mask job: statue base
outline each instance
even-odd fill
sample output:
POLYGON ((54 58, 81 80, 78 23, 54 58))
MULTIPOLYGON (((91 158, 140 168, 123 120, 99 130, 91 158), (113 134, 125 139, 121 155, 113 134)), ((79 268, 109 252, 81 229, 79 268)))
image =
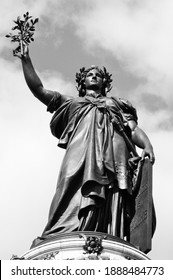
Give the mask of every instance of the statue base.
POLYGON ((39 260, 149 260, 149 258, 141 251, 129 243, 119 238, 110 235, 105 233, 98 232, 80 231, 82 232, 78 232, 64 233, 58 234, 41 242, 36 246, 28 251, 20 257, 15 256, 11 259, 39 260))

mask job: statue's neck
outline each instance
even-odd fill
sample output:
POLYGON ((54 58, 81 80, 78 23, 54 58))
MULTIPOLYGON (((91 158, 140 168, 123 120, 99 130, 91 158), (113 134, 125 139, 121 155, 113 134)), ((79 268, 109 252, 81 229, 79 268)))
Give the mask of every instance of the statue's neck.
POLYGON ((86 90, 86 95, 84 96, 91 96, 97 98, 102 96, 101 91, 99 90, 88 90, 90 89, 86 90))

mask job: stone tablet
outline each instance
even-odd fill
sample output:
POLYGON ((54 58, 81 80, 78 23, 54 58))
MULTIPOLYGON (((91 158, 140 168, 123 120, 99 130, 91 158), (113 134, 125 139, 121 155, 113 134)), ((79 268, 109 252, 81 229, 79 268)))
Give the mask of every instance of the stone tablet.
POLYGON ((150 159, 145 159, 144 163, 142 166, 142 174, 140 186, 138 193, 135 200, 135 207, 136 211, 131 223, 130 228, 130 243, 136 246, 137 248, 145 253, 147 253, 151 250, 152 228, 152 213, 153 209, 152 190, 152 166, 149 160, 150 159))

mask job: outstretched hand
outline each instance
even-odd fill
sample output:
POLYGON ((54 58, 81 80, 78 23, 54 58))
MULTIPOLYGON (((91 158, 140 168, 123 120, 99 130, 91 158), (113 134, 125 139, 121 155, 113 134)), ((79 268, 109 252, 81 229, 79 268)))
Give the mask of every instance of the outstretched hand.
POLYGON ((24 41, 20 40, 20 48, 18 52, 13 55, 16 56, 21 59, 22 59, 28 55, 29 55, 29 50, 28 43, 27 45, 24 41))
POLYGON ((23 53, 21 53, 21 58, 26 57, 28 54, 29 56, 29 48, 28 43, 27 45, 24 41, 23 44, 23 53))

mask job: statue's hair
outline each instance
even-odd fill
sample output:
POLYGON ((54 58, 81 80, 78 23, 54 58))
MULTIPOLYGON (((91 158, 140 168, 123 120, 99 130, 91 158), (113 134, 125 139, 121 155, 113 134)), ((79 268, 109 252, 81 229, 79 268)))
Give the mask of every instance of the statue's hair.
POLYGON ((81 68, 79 73, 76 73, 76 79, 77 87, 76 87, 79 92, 79 96, 84 96, 86 94, 85 81, 86 76, 88 72, 96 68, 101 75, 103 82, 102 91, 102 95, 105 96, 106 96, 107 92, 108 92, 112 89, 111 84, 112 80, 111 78, 112 74, 109 74, 106 69, 107 68, 103 67, 103 70, 98 67, 93 65, 93 66, 89 67, 91 68, 85 69, 85 67, 81 68))

